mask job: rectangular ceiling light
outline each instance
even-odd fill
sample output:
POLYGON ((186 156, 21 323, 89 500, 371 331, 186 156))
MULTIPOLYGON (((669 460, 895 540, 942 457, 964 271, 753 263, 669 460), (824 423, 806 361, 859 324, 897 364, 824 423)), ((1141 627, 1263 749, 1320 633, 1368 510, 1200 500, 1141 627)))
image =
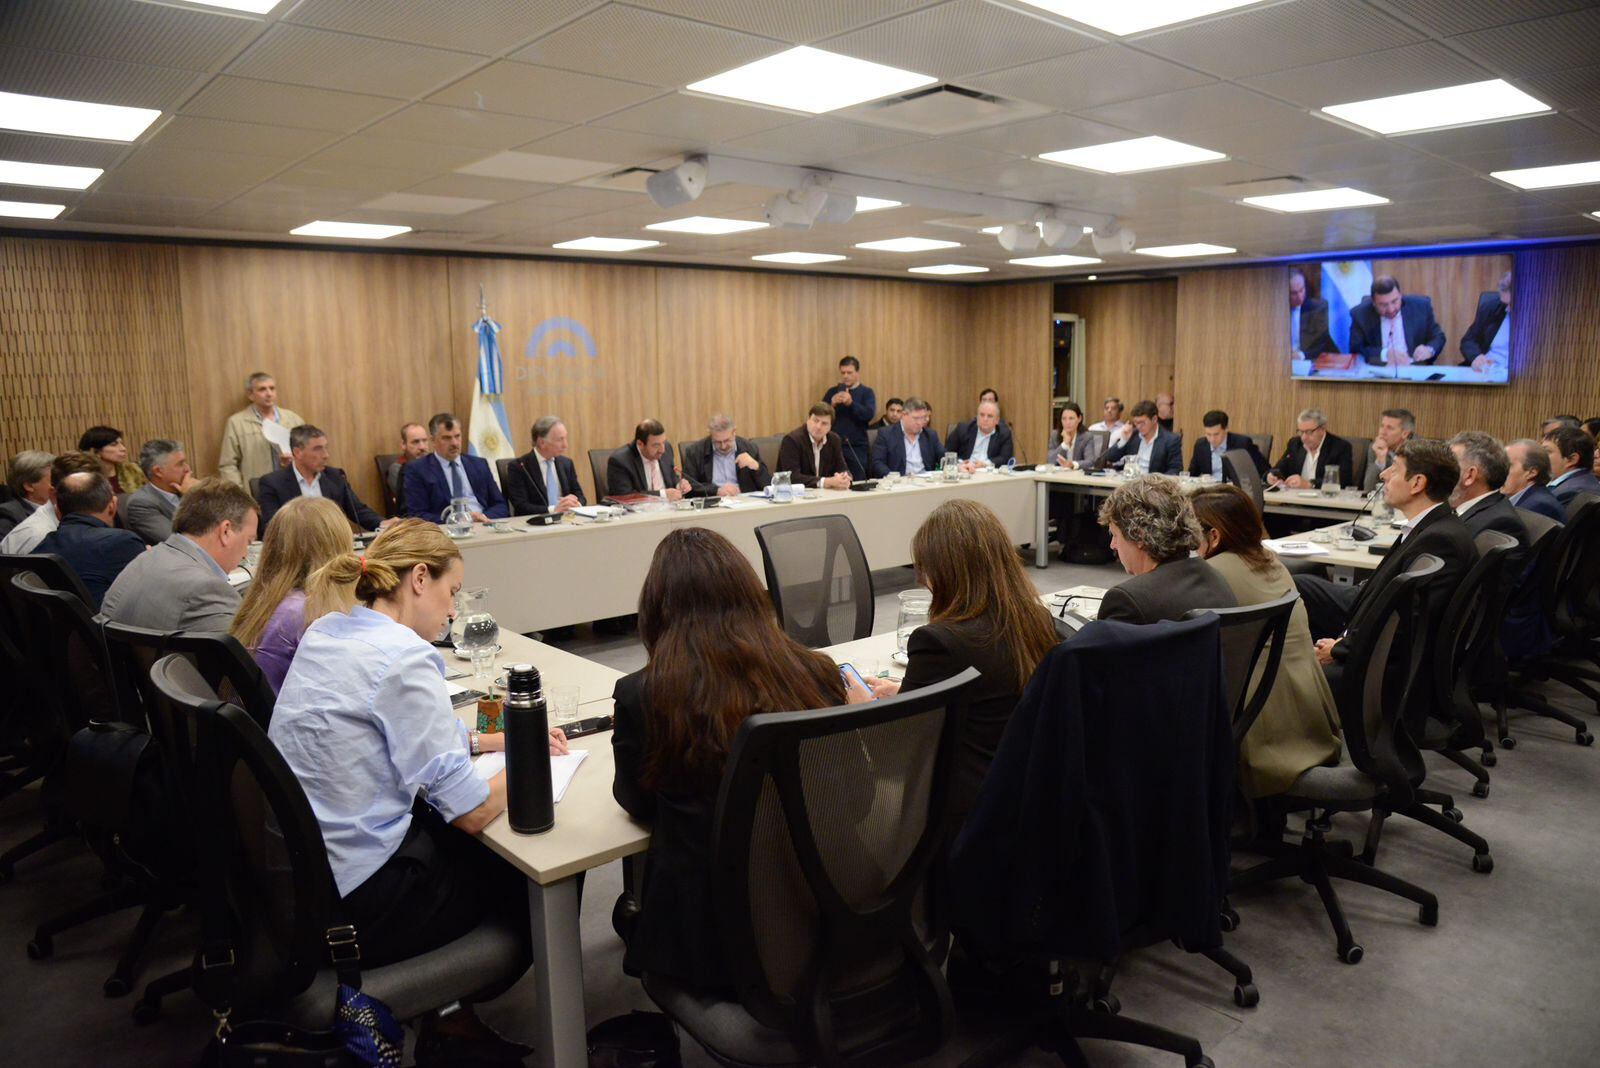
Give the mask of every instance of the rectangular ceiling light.
POLYGON ((187 2, 198 5, 255 14, 267 14, 283 0, 187 0, 187 2))
POLYGON ((855 244, 855 248, 868 250, 905 253, 913 253, 941 249, 959 247, 960 242, 913 237, 903 237, 855 244))
POLYGON ((893 208, 902 206, 902 202, 895 200, 862 196, 856 196, 856 213, 860 214, 893 208))
POLYGON ((162 113, 158 110, 0 92, 0 128, 42 134, 130 142, 142 134, 162 113))
POLYGON ((936 265, 914 267, 907 269, 911 273, 938 275, 957 275, 981 273, 987 273, 989 268, 974 265, 954 264, 940 264, 936 265))
POLYGON ((688 91, 813 114, 824 113, 935 83, 934 77, 805 46, 800 46, 688 85, 688 91))
POLYGON ((1158 246, 1134 249, 1137 254, 1167 258, 1176 258, 1236 253, 1237 249, 1229 247, 1205 243, 1191 243, 1165 246, 1158 246))
POLYGON ((104 173, 100 168, 41 164, 0 160, 0 183, 19 185, 81 190, 87 188, 104 173))
POLYGON ((1491 172, 1491 177, 1523 189, 1541 189, 1580 185, 1600 182, 1600 160, 1577 163, 1491 172))
POLYGON ((408 232, 413 228, 408 226, 326 221, 319 220, 291 230, 291 234, 302 236, 342 238, 365 240, 382 240, 408 232))
POLYGON ((1072 255, 1068 254, 1045 255, 1011 259, 1007 262, 1017 265, 1046 268, 1054 268, 1083 265, 1096 264, 1103 262, 1098 258, 1072 255))
POLYGON ((18 218, 41 219, 54 219, 65 210, 66 205, 0 200, 0 216, 18 218))
POLYGON ((841 261, 847 259, 845 255, 794 251, 788 252, 756 255, 751 258, 756 261, 805 265, 841 261))
POLYGON ((1381 134, 1399 134, 1497 121, 1552 111, 1548 105, 1499 79, 1486 81, 1330 106, 1321 109, 1323 113, 1381 134))
POLYGON ((553 244, 553 248, 570 250, 612 252, 628 252, 661 245, 658 241, 639 239, 613 238, 592 236, 553 244))
POLYGON ((1157 136, 1151 136, 1075 149, 1050 152, 1038 156, 1045 161, 1105 173, 1121 174, 1192 165, 1227 159, 1225 154, 1157 136))
POLYGON ((1243 197, 1242 204, 1278 212, 1293 213, 1331 210, 1387 204, 1391 202, 1386 198, 1347 187, 1339 187, 1323 190, 1313 190, 1283 194, 1243 197))
POLYGON ((693 216, 684 218, 646 225, 646 230, 654 230, 709 235, 720 235, 737 233, 766 228, 768 224, 764 222, 701 216, 693 216))
POLYGON ((1030 5, 1118 36, 1124 36, 1258 3, 1261 0, 1119 0, 1115 3, 1106 3, 1102 0, 1022 0, 1030 5))

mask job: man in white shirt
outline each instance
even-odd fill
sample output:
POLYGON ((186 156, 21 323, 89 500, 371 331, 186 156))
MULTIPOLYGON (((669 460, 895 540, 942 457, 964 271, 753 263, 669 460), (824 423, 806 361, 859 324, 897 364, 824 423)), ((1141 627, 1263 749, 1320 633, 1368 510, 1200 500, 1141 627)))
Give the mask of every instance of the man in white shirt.
POLYGON ((1275 487, 1282 485, 1292 489, 1315 488, 1325 476, 1328 468, 1337 468, 1340 486, 1353 484, 1353 451, 1348 441, 1328 432, 1325 414, 1320 409, 1306 409, 1299 413, 1297 420, 1297 437, 1291 441, 1279 461, 1266 475, 1269 485, 1275 487))
POLYGON ((1100 431, 1115 432, 1119 431, 1126 425, 1122 417, 1124 409, 1123 401, 1116 397, 1107 397, 1103 403, 1103 419, 1087 428, 1092 431, 1100 431))
POLYGON ((0 504, 0 538, 39 508, 49 503, 51 487, 50 470, 55 456, 40 450, 24 450, 15 455, 11 460, 7 483, 15 497, 0 504))
POLYGON ((101 471, 100 460, 89 453, 75 451, 57 455, 50 466, 51 489, 48 503, 37 508, 0 541, 0 554, 30 554, 44 538, 59 527, 59 516, 55 503, 55 489, 68 475, 76 473, 97 473, 101 471))
POLYGON ((293 428, 290 435, 292 462, 289 467, 262 477, 258 484, 261 509, 260 524, 263 531, 281 507, 297 497, 327 498, 337 504, 350 522, 359 529, 370 531, 385 529, 397 520, 385 520, 360 500, 339 468, 331 466, 327 435, 319 428, 306 423, 293 428))
POLYGON ((1493 379, 1504 379, 1509 369, 1511 334, 1512 272, 1508 271, 1500 278, 1496 291, 1482 294, 1473 322, 1462 339, 1460 345, 1461 355, 1470 362, 1471 368, 1493 379))

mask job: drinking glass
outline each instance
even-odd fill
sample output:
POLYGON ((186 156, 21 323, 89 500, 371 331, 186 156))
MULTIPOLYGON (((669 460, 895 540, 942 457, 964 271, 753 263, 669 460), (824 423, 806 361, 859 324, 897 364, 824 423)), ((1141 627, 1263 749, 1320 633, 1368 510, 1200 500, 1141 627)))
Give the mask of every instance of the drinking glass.
POLYGON ((771 483, 772 499, 776 502, 788 502, 793 500, 792 473, 787 471, 781 471, 773 474, 771 483))
POLYGON ((1337 496, 1341 489, 1341 476, 1340 469, 1336 466, 1328 466, 1323 469, 1323 475, 1321 485, 1322 496, 1337 496))
POLYGON ((898 593, 899 607, 896 635, 897 641, 897 651, 902 654, 906 654, 910 635, 917 629, 928 622, 931 606, 931 591, 919 588, 898 593))
POLYGON ((959 476, 959 457, 952 453, 946 453, 941 460, 941 472, 943 480, 947 482, 956 481, 959 476))
POLYGON ((498 650, 499 626, 489 611, 487 602, 488 590, 484 588, 463 589, 457 593, 457 615, 451 638, 457 651, 469 657, 473 662, 475 673, 482 675, 489 669, 498 650))
POLYGON ((564 684, 547 687, 548 703, 551 716, 551 725, 560 726, 574 722, 579 718, 580 690, 579 685, 564 684))

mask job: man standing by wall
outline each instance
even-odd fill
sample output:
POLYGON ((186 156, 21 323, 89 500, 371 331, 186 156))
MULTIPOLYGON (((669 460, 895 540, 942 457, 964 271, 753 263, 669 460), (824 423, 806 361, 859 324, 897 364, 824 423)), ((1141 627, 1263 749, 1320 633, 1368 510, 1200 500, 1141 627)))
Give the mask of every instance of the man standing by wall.
POLYGON ((835 411, 834 430, 840 437, 849 469, 854 478, 865 478, 867 474, 868 448, 868 428, 876 413, 876 400, 874 391, 861 383, 860 364, 856 357, 848 355, 839 361, 839 384, 824 392, 823 401, 832 405, 835 411))
POLYGON ((288 434, 292 428, 305 422, 298 414, 278 406, 276 381, 271 374, 256 371, 247 378, 246 390, 249 406, 229 417, 224 432, 218 468, 219 477, 248 489, 251 479, 266 475, 289 463, 288 434), (276 443, 268 438, 268 433, 281 440, 276 443))

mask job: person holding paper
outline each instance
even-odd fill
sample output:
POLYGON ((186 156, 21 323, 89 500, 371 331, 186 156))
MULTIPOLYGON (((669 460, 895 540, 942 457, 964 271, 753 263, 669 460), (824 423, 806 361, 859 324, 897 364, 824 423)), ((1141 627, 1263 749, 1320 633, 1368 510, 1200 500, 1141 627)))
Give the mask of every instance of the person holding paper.
POLYGON ((247 407, 231 416, 225 426, 218 467, 219 477, 248 489, 251 479, 264 476, 290 463, 289 430, 305 421, 296 412, 278 407, 276 382, 273 376, 265 372, 255 372, 248 377, 246 385, 247 407))

